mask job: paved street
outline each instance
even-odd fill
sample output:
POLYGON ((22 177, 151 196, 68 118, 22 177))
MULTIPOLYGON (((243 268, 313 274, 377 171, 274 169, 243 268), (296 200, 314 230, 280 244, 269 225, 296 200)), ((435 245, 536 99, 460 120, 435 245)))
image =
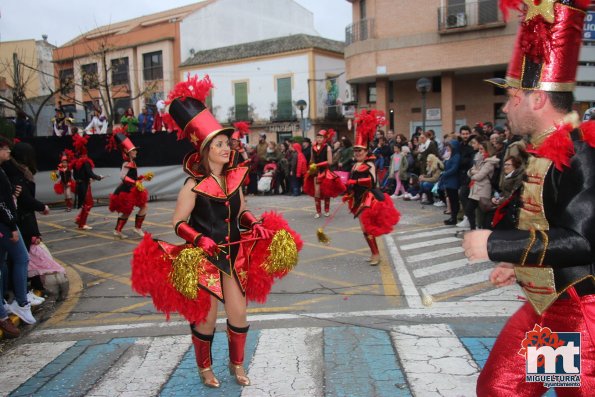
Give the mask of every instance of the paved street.
MULTIPOLYGON (((70 288, 69 298, 53 310, 51 301, 35 315, 43 320, 24 337, 1 345, 0 395, 87 396, 387 396, 473 396, 477 374, 506 318, 521 304, 516 287, 495 290, 486 282, 491 263, 469 265, 464 258, 456 228, 443 227, 443 208, 423 207, 417 202, 395 201, 403 216, 395 231, 381 240, 382 265, 373 268, 364 261, 369 253, 357 224, 343 207, 325 230, 332 240, 327 247, 316 242, 316 228, 324 225, 325 219, 313 220, 313 203, 309 197, 263 196, 248 198, 250 208, 257 214, 272 209, 279 210, 306 241, 297 267, 290 275, 275 285, 266 305, 249 304, 251 329, 247 348, 246 367, 254 385, 242 389, 231 381, 226 369, 227 345, 222 314, 213 346, 215 372, 223 384, 220 390, 209 390, 200 385, 186 321, 177 316, 168 321, 153 309, 150 299, 136 295, 130 288, 130 255, 139 239, 114 240, 111 234, 117 217, 104 206, 95 207, 91 214, 92 231, 82 232, 74 229, 73 214, 58 208, 40 221, 44 238, 53 255, 68 269, 70 288)), ((145 228, 156 237, 177 243, 170 224, 174 202, 151 202, 145 228)), ((123 231, 132 236, 130 223, 123 231)))

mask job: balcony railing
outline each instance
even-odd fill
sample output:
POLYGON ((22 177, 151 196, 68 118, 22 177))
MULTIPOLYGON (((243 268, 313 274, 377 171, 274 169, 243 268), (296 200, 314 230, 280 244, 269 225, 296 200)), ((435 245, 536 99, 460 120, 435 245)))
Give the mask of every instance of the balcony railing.
POLYGON ((440 33, 451 33, 463 30, 474 30, 489 27, 496 27, 504 25, 503 18, 498 6, 498 0, 479 0, 474 2, 462 2, 462 3, 438 8, 438 29, 440 33))
POLYGON ((289 101, 290 102, 281 102, 277 103, 276 111, 273 115, 273 121, 294 121, 298 118, 296 118, 295 110, 293 106, 293 103, 289 101))
POLYGON ((347 26, 345 30, 345 37, 346 45, 349 45, 355 42, 360 41, 366 40, 374 37, 374 18, 366 18, 368 19, 363 19, 347 26))
POLYGON ((342 109, 342 105, 333 105, 329 106, 325 106, 325 120, 330 121, 337 121, 342 119, 343 118, 342 109))
POLYGON ((237 104, 236 106, 235 104, 234 120, 239 121, 244 121, 249 120, 250 113, 249 110, 249 105, 247 105, 237 104))

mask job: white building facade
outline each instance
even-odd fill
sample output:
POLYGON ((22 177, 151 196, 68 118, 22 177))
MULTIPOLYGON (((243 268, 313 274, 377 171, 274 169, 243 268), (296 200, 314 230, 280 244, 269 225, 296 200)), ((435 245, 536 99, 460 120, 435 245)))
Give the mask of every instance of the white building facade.
POLYGON ((188 60, 181 65, 181 74, 185 77, 188 73, 202 77, 208 73, 215 87, 208 101, 214 115, 223 124, 231 124, 236 121, 251 121, 254 134, 264 131, 270 134, 269 138, 279 142, 290 136, 303 135, 313 137, 316 130, 322 127, 339 129, 344 125, 341 111, 342 93, 346 93, 345 69, 341 42, 305 35, 295 35, 282 38, 242 44, 235 46, 198 52, 194 58, 188 60), (297 105, 297 101, 306 101, 306 106, 302 109, 297 105))

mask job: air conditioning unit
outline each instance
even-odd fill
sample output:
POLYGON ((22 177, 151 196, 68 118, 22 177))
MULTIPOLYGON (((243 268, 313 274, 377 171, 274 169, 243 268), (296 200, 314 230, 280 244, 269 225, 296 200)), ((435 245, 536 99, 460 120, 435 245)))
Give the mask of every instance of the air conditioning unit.
POLYGON ((466 15, 463 11, 459 13, 453 14, 448 15, 446 19, 446 27, 449 28, 458 28, 463 27, 467 25, 467 20, 466 15))

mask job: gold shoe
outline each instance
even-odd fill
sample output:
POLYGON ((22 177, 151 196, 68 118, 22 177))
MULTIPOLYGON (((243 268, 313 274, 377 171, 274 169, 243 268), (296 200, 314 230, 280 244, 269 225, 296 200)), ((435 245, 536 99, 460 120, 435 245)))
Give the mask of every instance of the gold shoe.
POLYGON ((251 383, 249 378, 244 374, 245 375, 238 374, 238 370, 242 369, 242 372, 244 372, 243 367, 242 365, 235 365, 231 363, 229 363, 229 367, 230 375, 234 376, 237 383, 238 384, 242 386, 249 386, 251 383))
POLYGON ((199 368, 199 375, 203 384, 208 387, 213 388, 218 388, 220 387, 220 383, 216 377, 214 375, 211 367, 206 367, 208 368, 199 368), (205 373, 210 371, 213 375, 212 379, 207 380, 205 373))

